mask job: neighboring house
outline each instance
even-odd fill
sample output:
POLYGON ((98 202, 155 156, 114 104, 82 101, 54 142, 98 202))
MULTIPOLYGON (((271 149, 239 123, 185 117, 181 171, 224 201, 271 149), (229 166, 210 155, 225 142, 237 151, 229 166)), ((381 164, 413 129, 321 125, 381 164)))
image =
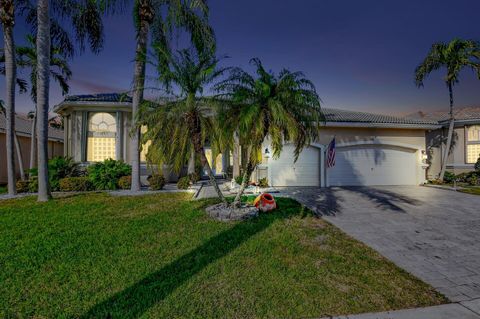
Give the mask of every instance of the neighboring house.
MULTIPOLYGON (((474 170, 474 165, 480 156, 480 107, 468 107, 454 110, 455 126, 454 130, 453 143, 447 161, 447 170, 457 174, 474 170)), ((443 155, 448 134, 449 122, 450 114, 447 111, 443 112, 436 112, 426 113, 420 112, 407 116, 411 119, 437 121, 441 127, 426 134, 426 144, 429 151, 429 160, 430 166, 428 170, 428 178, 433 179, 438 178, 440 172, 443 159, 443 155)))
MULTIPOLYGON (((17 116, 15 124, 16 132, 19 142, 23 161, 22 165, 26 172, 28 171, 30 163, 29 164, 30 156, 30 146, 32 125, 32 121, 19 116, 17 116)), ((63 142, 64 134, 62 130, 50 128, 49 132, 48 153, 50 158, 63 155, 63 142)), ((5 118, 3 114, 0 114, 0 154, 6 154, 5 118)), ((1 157, 0 164, 0 184, 4 184, 7 183, 7 170, 5 157, 1 157)), ((16 147, 15 150, 16 172, 18 178, 20 177, 19 166, 16 150, 16 147)))
MULTIPOLYGON (((323 109, 326 121, 322 126, 318 140, 302 152, 297 162, 293 163, 293 146, 286 144, 279 159, 271 158, 271 150, 267 141, 264 146, 263 162, 253 177, 268 177, 269 183, 274 186, 336 186, 359 185, 419 185, 426 181, 426 133, 440 128, 438 122, 424 119, 411 119, 359 112, 331 109, 323 109), (337 148, 336 166, 331 169, 324 166, 325 148, 334 136, 336 138, 337 148)), ((54 111, 64 116, 65 136, 64 154, 80 162, 93 162, 111 158, 130 162, 129 153, 129 137, 131 118, 131 98, 116 94, 68 96, 64 101, 55 107, 54 111)), ((211 151, 207 146, 206 153, 215 173, 220 175, 226 172, 229 166, 240 166, 227 150, 213 159, 211 151)), ((143 165, 143 174, 147 174, 145 162, 143 165)), ((143 151, 142 160, 146 159, 143 151)))

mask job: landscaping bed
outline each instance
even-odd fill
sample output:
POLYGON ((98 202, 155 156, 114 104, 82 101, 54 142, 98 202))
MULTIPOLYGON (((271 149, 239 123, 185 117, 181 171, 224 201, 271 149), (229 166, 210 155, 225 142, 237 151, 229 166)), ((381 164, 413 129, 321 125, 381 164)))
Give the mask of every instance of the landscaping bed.
POLYGON ((0 313, 0 317, 31 317, 136 318, 140 317, 157 318, 186 317, 194 318, 257 317, 313 317, 388 310, 441 304, 447 301, 430 287, 397 267, 371 249, 349 237, 330 224, 314 216, 292 199, 278 198, 279 210, 248 221, 225 223, 215 221, 208 217, 203 209, 216 201, 190 201, 191 195, 184 193, 161 194, 139 197, 113 197, 104 193, 92 193, 56 199, 46 203, 37 203, 33 197, 0 202, 0 313))

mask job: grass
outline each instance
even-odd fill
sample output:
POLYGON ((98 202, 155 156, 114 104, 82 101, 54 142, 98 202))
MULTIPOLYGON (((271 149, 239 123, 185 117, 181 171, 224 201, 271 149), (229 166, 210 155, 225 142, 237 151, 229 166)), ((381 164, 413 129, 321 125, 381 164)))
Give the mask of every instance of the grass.
POLYGON ((469 194, 478 195, 480 195, 480 187, 477 187, 472 186, 468 187, 464 187, 463 189, 459 189, 458 191, 469 194))
POLYGON ((221 223, 208 218, 202 209, 211 202, 188 201, 188 194, 161 194, 136 198, 111 197, 107 194, 98 193, 56 199, 48 203, 37 203, 34 197, 0 202, 0 317, 71 318, 173 318, 316 317, 434 305, 447 301, 427 285, 392 264, 367 247, 349 237, 321 219, 317 219, 291 199, 278 199, 280 209, 274 213, 262 215, 253 221, 234 223, 221 223))

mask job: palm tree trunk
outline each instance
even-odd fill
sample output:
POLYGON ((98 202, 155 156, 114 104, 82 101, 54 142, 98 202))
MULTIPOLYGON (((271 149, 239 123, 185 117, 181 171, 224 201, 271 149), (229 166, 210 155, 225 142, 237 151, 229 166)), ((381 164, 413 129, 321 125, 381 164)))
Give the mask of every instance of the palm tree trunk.
POLYGON ((13 35, 13 21, 12 24, 3 24, 4 34, 5 58, 6 93, 6 99, 5 103, 6 109, 5 115, 6 119, 6 152, 8 191, 9 195, 16 195, 16 175, 15 170, 14 147, 15 125, 15 96, 16 74, 15 47, 13 35))
POLYGON ((132 172, 131 191, 140 191, 141 187, 140 178, 140 135, 141 137, 140 129, 136 124, 138 111, 143 98, 145 81, 146 55, 149 27, 149 22, 142 20, 137 35, 137 43, 135 64, 134 71, 134 83, 132 103, 132 130, 130 140, 131 152, 130 156, 131 158, 132 172))
POLYGON ((48 201, 51 197, 48 176, 48 120, 49 98, 49 76, 50 54, 50 31, 49 4, 49 0, 38 0, 37 7, 37 59, 37 119, 38 171, 38 201, 48 201))
POLYGON ((219 198, 223 203, 227 204, 227 202, 219 186, 206 157, 204 148, 200 146, 196 152, 197 154, 200 158, 202 166, 207 171, 207 175, 209 176, 210 181, 216 192, 219 198))
POLYGON ((20 175, 22 181, 26 179, 26 177, 23 165, 23 158, 22 154, 19 140, 17 135, 15 133, 14 138, 14 139, 16 150, 20 175))
POLYGON ((250 177, 253 172, 255 165, 253 164, 251 159, 250 158, 248 162, 243 176, 242 183, 239 190, 236 195, 236 196, 232 205, 233 207, 238 208, 241 206, 241 198, 249 182, 250 177))
POLYGON ((454 107, 453 92, 452 83, 450 82, 448 83, 450 102, 450 122, 447 140, 446 148, 443 155, 443 158, 441 170, 439 178, 442 182, 443 181, 446 170, 446 168, 448 157, 450 151, 454 128, 454 122, 453 105, 454 107))
POLYGON ((35 108, 35 113, 33 118, 32 121, 31 138, 30 145, 30 157, 29 166, 30 170, 36 167, 36 134, 37 112, 35 108))
POLYGON ((192 148, 190 158, 188 164, 188 169, 187 173, 190 175, 195 173, 195 150, 193 149, 192 148))

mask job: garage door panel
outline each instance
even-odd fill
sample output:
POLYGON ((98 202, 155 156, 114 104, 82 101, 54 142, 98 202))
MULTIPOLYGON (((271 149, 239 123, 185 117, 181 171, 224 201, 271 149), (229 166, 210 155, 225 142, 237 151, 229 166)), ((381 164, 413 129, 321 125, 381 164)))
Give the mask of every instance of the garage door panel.
POLYGON ((284 145, 282 152, 278 159, 269 159, 269 167, 271 178, 270 185, 275 186, 320 186, 320 153, 318 149, 312 147, 304 149, 295 163, 294 162, 294 146, 290 145, 284 145))
POLYGON ((416 169, 417 163, 415 151, 411 150, 393 148, 378 147, 374 148, 337 149, 336 166, 328 170, 329 182, 330 186, 350 186, 373 185, 416 185, 416 169))

